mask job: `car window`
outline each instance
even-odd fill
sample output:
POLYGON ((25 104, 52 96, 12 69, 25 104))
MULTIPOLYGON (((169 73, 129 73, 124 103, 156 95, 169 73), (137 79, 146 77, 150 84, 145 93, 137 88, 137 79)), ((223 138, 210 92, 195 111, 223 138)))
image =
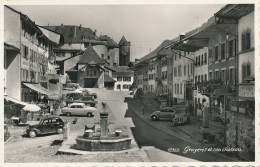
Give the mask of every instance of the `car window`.
POLYGON ((163 112, 167 112, 167 108, 164 108, 160 111, 163 112))
POLYGON ((78 105, 77 108, 84 108, 80 105, 78 105))
POLYGON ((73 105, 69 108, 77 108, 75 107, 77 106, 73 105))
POLYGON ((175 111, 176 110, 170 109, 168 109, 168 112, 174 113, 175 111))
POLYGON ((47 119, 43 121, 43 123, 44 125, 49 124, 50 124, 49 120, 47 119))

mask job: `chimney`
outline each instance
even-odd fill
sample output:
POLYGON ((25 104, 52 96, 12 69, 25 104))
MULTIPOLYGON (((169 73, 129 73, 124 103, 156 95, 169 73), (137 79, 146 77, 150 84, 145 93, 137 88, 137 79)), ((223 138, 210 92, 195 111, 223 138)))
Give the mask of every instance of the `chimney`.
POLYGON ((61 27, 63 27, 63 23, 61 23, 61 27))
POLYGON ((79 28, 80 30, 82 26, 82 25, 80 23, 79 28))
POLYGON ((94 32, 94 36, 96 36, 97 30, 95 28, 94 32))
POLYGON ((180 37, 180 41, 181 40, 185 38, 185 34, 183 33, 181 33, 179 39, 180 37))

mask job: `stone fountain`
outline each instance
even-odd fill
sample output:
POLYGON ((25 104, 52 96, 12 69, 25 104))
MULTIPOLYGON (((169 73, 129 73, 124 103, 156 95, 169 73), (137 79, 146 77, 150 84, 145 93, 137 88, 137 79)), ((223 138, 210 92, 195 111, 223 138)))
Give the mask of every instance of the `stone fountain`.
POLYGON ((100 132, 95 132, 95 127, 90 128, 86 128, 83 135, 76 138, 76 149, 88 151, 117 151, 129 149, 131 148, 131 139, 127 134, 123 134, 123 133, 120 129, 113 131, 115 132, 110 132, 108 126, 109 126, 108 117, 109 113, 108 113, 106 108, 107 104, 106 102, 102 102, 103 107, 100 113, 100 132))

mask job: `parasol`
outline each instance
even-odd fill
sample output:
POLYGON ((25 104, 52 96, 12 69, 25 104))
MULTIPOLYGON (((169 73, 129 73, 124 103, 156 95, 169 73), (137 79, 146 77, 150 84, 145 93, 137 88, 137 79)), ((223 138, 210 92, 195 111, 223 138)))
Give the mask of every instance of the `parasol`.
POLYGON ((42 109, 38 106, 34 104, 28 104, 22 109, 25 111, 33 112, 37 112, 41 110, 42 109))
POLYGON ((82 93, 82 91, 78 89, 77 89, 72 92, 74 93, 82 93))

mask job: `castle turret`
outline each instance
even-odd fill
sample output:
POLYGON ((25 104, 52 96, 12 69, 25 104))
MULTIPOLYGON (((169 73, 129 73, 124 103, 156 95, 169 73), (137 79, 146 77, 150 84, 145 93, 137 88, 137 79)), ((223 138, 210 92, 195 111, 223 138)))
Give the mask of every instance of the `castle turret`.
POLYGON ((131 43, 127 41, 125 37, 123 36, 120 41, 118 45, 119 45, 119 65, 122 66, 127 66, 129 64, 130 60, 130 47, 131 43))

